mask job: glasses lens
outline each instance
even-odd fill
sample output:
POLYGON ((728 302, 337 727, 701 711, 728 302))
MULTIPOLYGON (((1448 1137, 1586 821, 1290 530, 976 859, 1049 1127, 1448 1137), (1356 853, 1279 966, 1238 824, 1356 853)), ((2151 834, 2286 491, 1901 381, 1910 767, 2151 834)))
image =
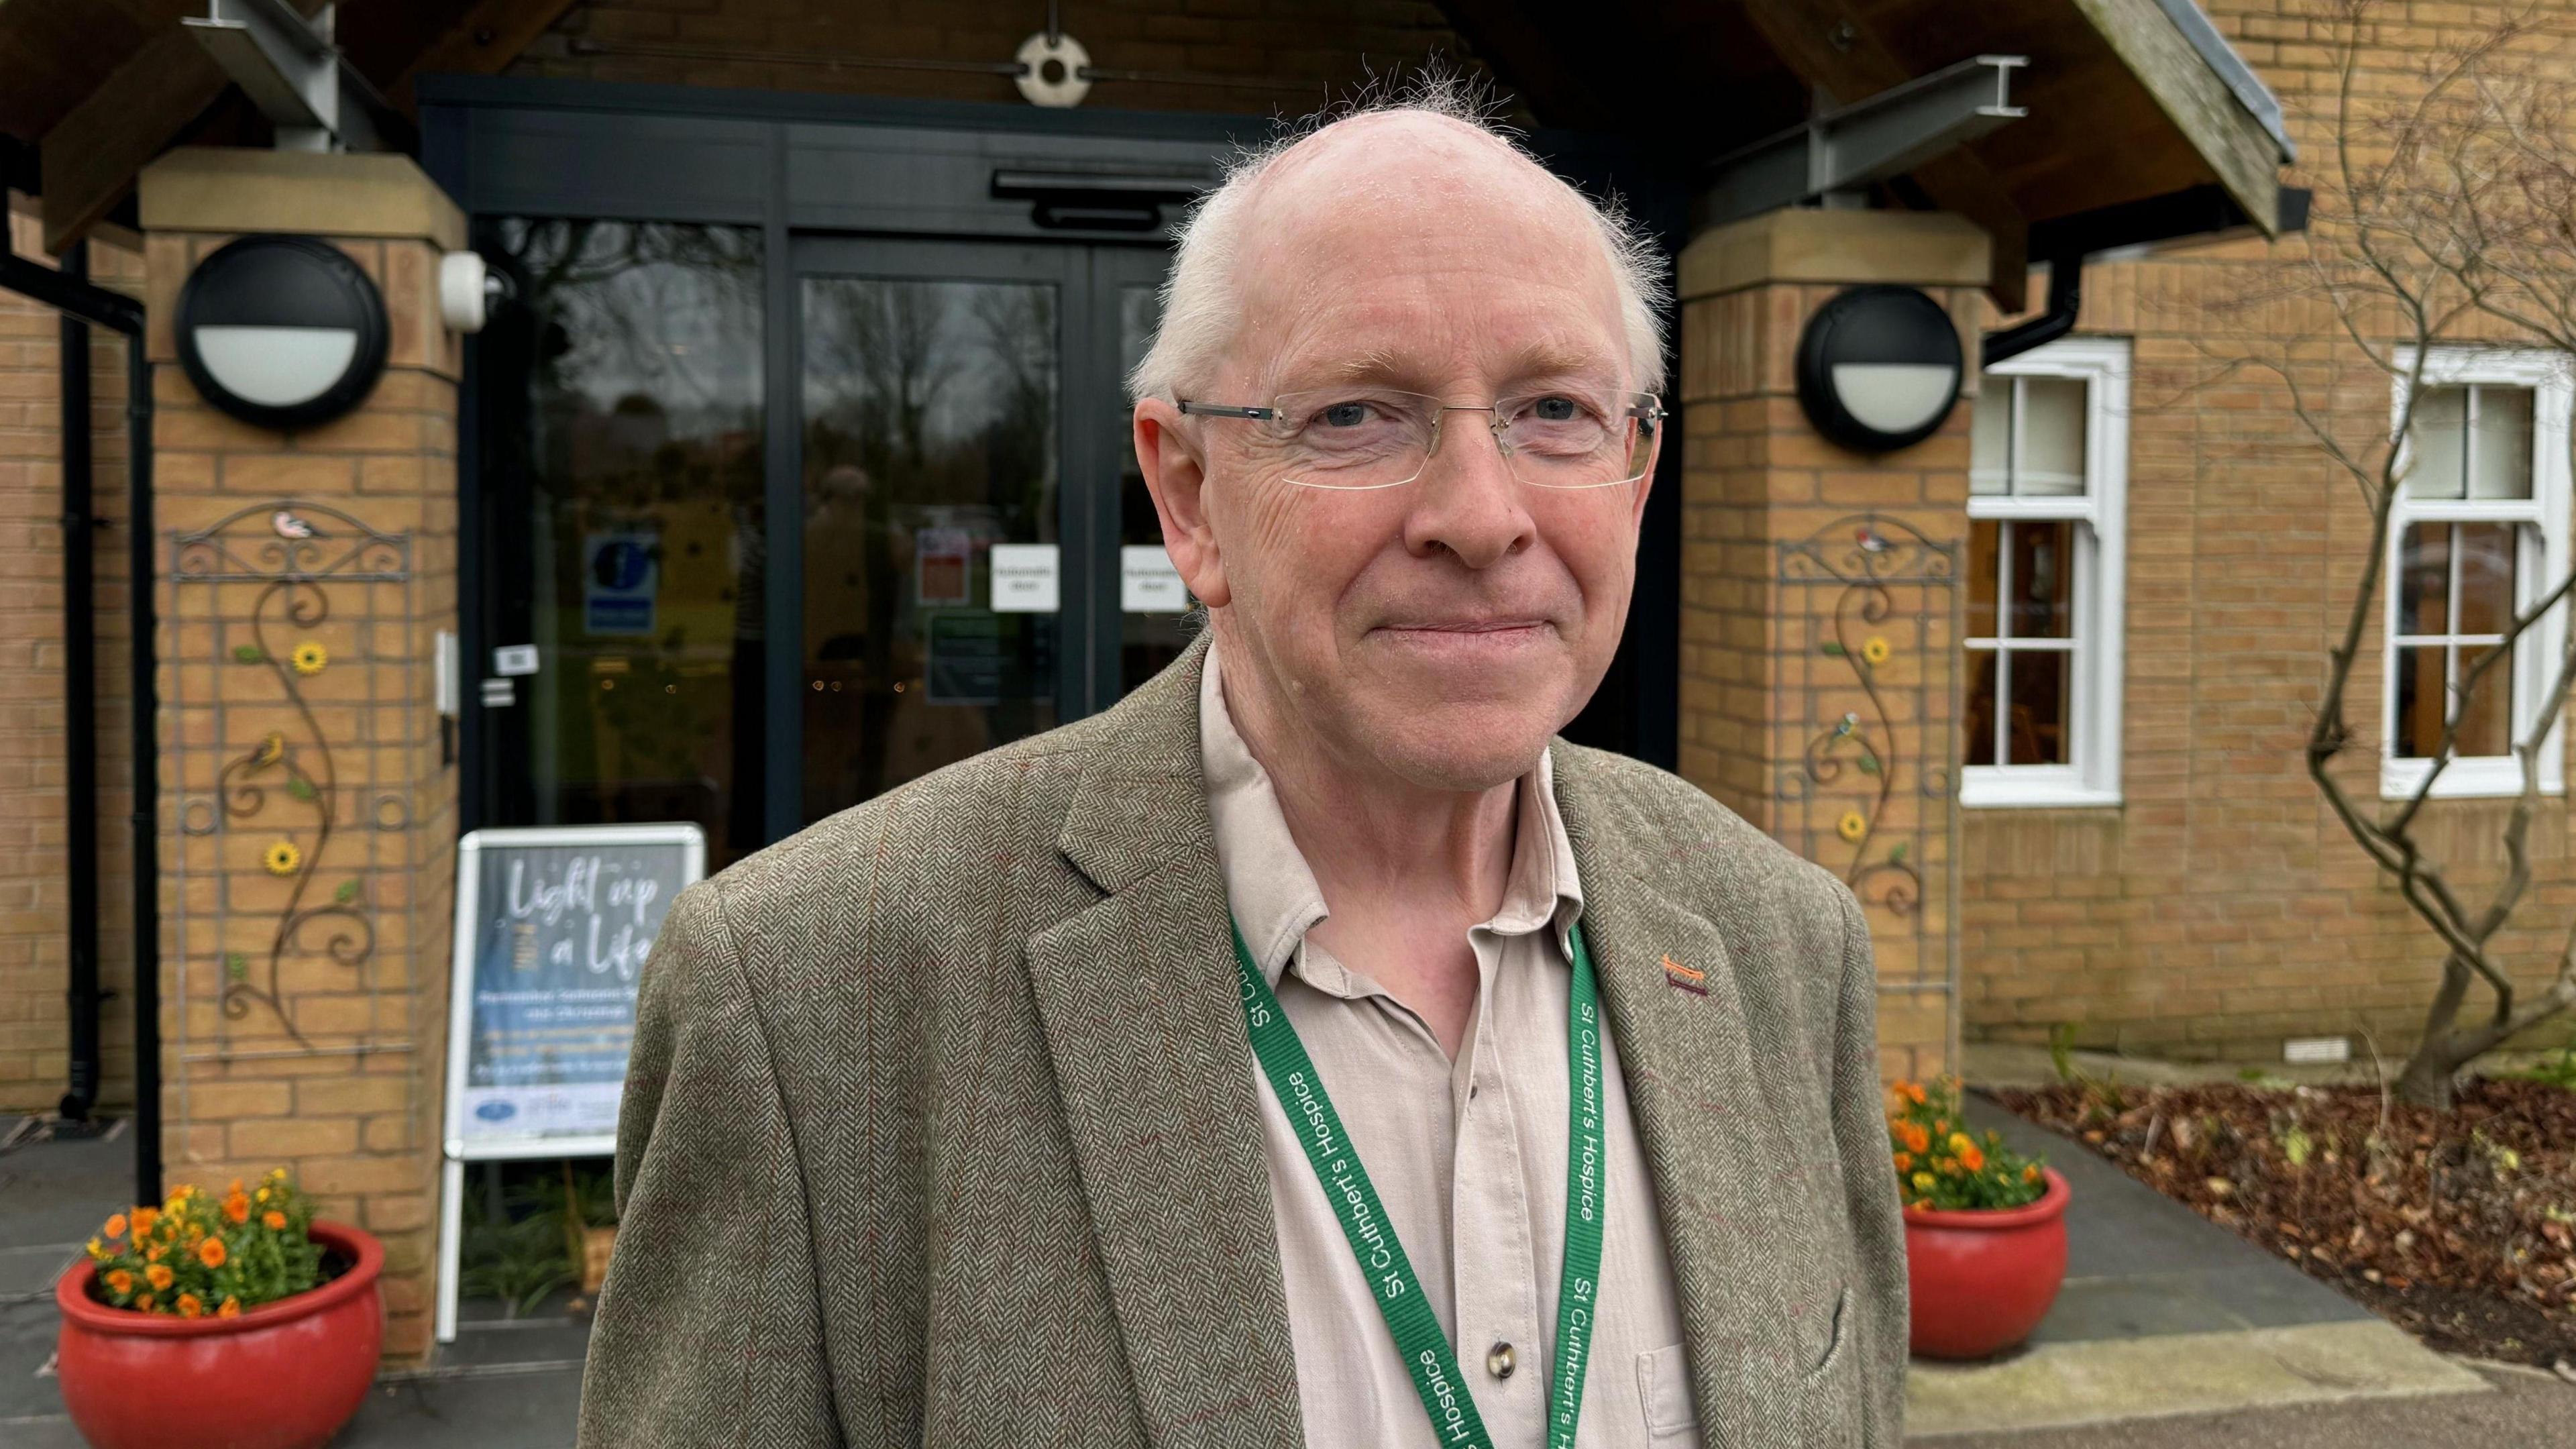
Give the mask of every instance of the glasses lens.
POLYGON ((1656 400, 1651 395, 1632 393, 1592 393, 1579 389, 1563 389, 1497 402, 1498 434, 1515 476, 1532 485, 1551 488, 1595 488, 1631 482, 1642 476, 1651 453, 1656 400))
POLYGON ((1276 414, 1269 424, 1271 435, 1286 456, 1288 479, 1305 486, 1360 489, 1386 487, 1410 481, 1424 469, 1439 408, 1437 400, 1418 394, 1367 387, 1353 387, 1282 394, 1272 403, 1276 414))

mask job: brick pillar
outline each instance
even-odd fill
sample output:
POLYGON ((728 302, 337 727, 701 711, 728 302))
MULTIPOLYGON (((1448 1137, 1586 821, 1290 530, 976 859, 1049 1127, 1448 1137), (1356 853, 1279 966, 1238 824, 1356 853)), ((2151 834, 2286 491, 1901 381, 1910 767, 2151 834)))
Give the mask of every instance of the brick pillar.
POLYGON ((434 291, 439 254, 464 245, 463 216, 410 160, 397 156, 182 149, 147 168, 140 184, 156 406, 165 1150, 169 1183, 213 1187, 285 1164, 331 1217, 357 1223, 385 1239, 388 1356, 413 1359, 428 1351, 456 810, 456 773, 445 759, 433 692, 435 632, 456 628, 456 429, 460 339, 443 328, 434 291), (381 289, 390 318, 390 365, 355 411, 307 431, 281 433, 241 423, 207 406, 179 368, 172 327, 179 290, 196 263, 237 234, 255 231, 318 235, 347 251, 381 289))
POLYGON ((1944 567, 1938 545, 1964 545, 1970 413, 1966 398, 1932 439, 1884 457, 1853 454, 1815 433, 1795 399, 1794 361, 1802 327, 1821 304, 1854 283, 1920 285, 1961 322, 1970 396, 1989 243, 1979 229, 1947 214, 1790 209, 1717 229, 1695 238, 1680 258, 1684 522, 1680 761, 1683 774, 1768 832, 1849 880, 1868 908, 1879 965, 1882 1069, 1894 1077, 1949 1071, 1956 1044, 1953 887, 1956 642, 1947 586, 1889 585, 1877 619, 1870 590, 1842 582, 1866 574, 1863 557, 1886 560, 1905 578, 1944 567), (1783 583, 1784 572, 1822 577, 1818 585, 1783 583), (1783 548, 1809 539, 1816 552, 1792 557, 1783 548))

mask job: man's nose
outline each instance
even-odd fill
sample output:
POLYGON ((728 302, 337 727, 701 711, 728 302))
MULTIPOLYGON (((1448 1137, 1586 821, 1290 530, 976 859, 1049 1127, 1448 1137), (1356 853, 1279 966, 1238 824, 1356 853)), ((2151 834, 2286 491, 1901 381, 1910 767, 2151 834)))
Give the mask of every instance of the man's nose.
POLYGON ((1522 484, 1513 476, 1488 410, 1459 408, 1446 411, 1422 475, 1411 485, 1413 500, 1406 526, 1407 548, 1417 556, 1444 548, 1470 567, 1481 569, 1528 547, 1535 539, 1535 523, 1526 508, 1522 484))

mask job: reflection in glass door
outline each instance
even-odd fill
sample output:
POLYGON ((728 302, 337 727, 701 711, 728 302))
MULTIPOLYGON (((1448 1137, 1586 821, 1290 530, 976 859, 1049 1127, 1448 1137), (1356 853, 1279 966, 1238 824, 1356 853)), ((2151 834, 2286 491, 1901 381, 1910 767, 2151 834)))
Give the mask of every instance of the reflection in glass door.
POLYGON ((764 536, 762 245, 756 228, 575 219, 508 219, 486 223, 480 248, 514 276, 518 296, 478 338, 478 438, 484 643, 497 652, 474 669, 489 678, 482 698, 483 822, 507 825, 693 820, 706 830, 710 865, 720 867, 763 843, 761 542, 764 536))
POLYGON ((481 246, 516 274, 520 304, 499 310, 477 343, 480 779, 478 824, 694 820, 708 831, 711 866, 728 864, 774 837, 967 757, 1106 707, 1180 652, 1187 595, 1162 552, 1160 530, 1133 459, 1122 376, 1149 341, 1165 254, 1159 247, 803 236, 766 258, 758 228, 607 221, 487 221, 481 246), (767 368, 793 361, 795 389, 766 392, 767 368))
POLYGON ((1191 599, 1164 549, 1161 525, 1132 447, 1131 409, 1122 384, 1151 344, 1159 316, 1159 285, 1168 260, 1165 252, 1103 251, 1095 255, 1095 285, 1114 307, 1120 389, 1108 403, 1117 437, 1120 596, 1117 691, 1122 697, 1171 662, 1187 644, 1186 615, 1191 599))
POLYGON ((959 759, 1050 727, 1071 713, 1058 701, 1066 558, 1059 532, 1065 250, 851 244, 815 248, 819 264, 837 273, 801 278, 803 538, 802 813, 810 822, 959 759))

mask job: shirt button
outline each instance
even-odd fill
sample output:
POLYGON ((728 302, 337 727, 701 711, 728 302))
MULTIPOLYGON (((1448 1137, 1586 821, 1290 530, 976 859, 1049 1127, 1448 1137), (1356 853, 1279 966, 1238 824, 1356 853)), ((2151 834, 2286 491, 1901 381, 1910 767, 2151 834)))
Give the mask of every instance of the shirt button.
POLYGON ((1498 1342, 1489 1351, 1486 1361, 1489 1372, 1497 1379, 1508 1379, 1516 1369, 1516 1353, 1510 1342, 1498 1342))

